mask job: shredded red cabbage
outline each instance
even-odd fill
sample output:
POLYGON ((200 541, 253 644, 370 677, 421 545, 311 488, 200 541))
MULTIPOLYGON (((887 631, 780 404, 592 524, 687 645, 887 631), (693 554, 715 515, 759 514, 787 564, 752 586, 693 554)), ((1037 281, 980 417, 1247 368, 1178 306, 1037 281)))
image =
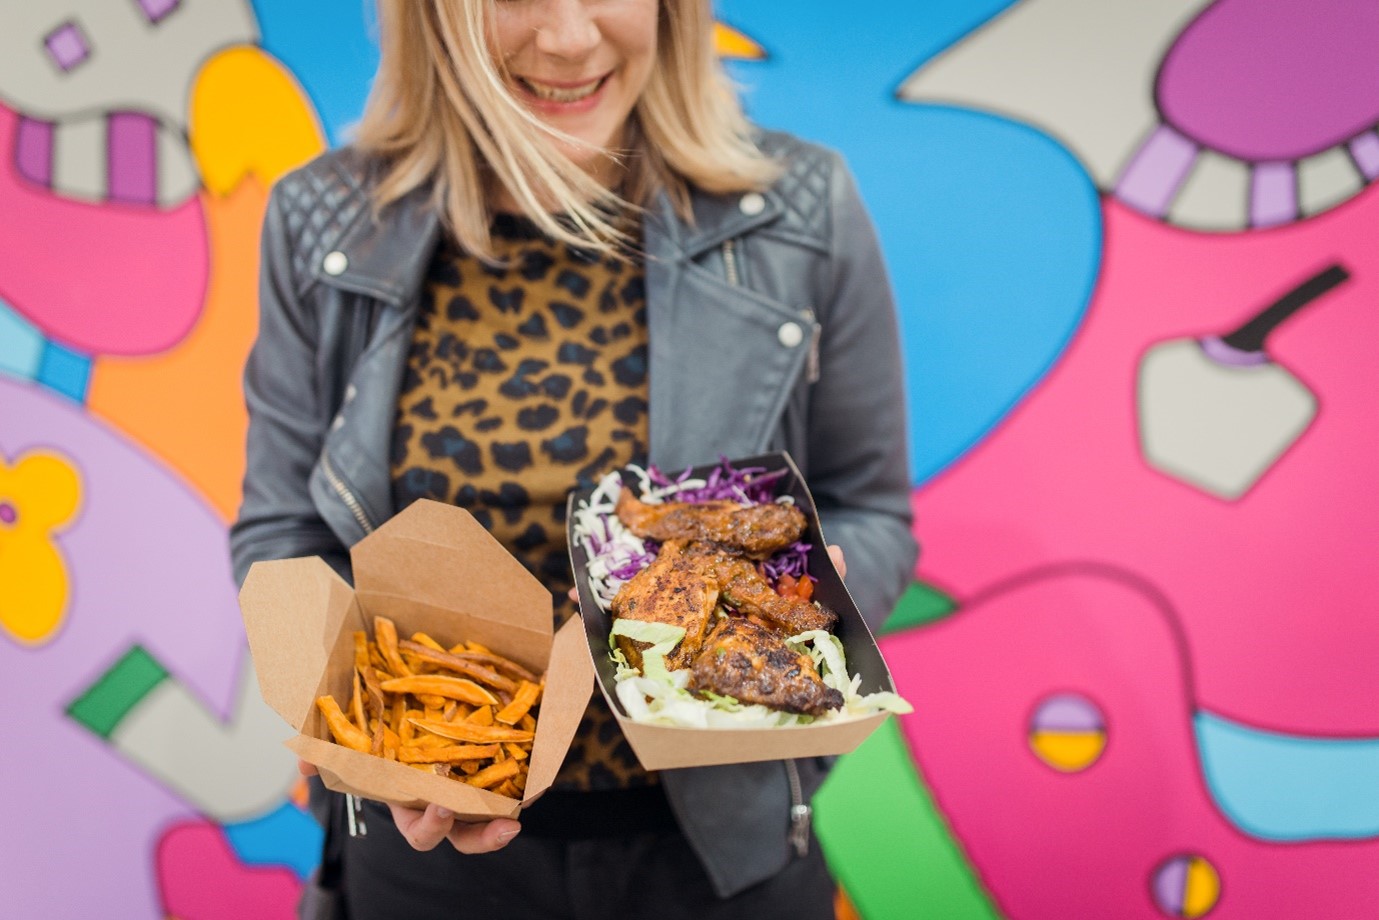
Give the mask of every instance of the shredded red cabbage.
MULTIPOLYGON (((769 504, 775 500, 778 483, 789 473, 785 467, 768 473, 765 467, 734 468, 726 457, 720 456, 720 463, 705 476, 705 486, 680 491, 666 499, 694 503, 725 500, 753 504, 769 504)), ((788 574, 797 579, 804 577, 817 581, 807 570, 807 557, 812 545, 797 541, 761 564, 761 571, 774 587, 782 575, 788 574)), ((678 485, 690 477, 688 468, 673 480, 654 465, 648 465, 647 470, 649 480, 659 487, 678 485)), ((635 566, 631 563, 611 573, 616 577, 627 579, 656 557, 660 547, 648 543, 645 562, 635 566)))

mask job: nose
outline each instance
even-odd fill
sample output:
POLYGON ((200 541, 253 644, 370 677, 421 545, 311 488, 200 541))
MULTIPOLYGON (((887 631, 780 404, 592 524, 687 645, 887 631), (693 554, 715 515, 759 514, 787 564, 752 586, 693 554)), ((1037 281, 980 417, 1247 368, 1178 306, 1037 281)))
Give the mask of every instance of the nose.
POLYGON ((586 7, 587 0, 550 0, 536 34, 536 46, 542 53, 563 58, 578 59, 596 48, 601 40, 601 33, 597 23, 586 7))

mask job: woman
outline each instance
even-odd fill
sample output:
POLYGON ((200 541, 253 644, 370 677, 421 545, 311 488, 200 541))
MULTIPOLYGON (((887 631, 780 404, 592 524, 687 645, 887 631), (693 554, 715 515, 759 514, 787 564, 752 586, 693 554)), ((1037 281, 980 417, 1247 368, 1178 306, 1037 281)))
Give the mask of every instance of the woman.
MULTIPOLYGON (((259 337, 245 373, 250 422, 244 502, 231 539, 237 578, 256 560, 320 554, 348 578, 347 548, 412 500, 424 496, 463 505, 553 590, 560 615, 571 610, 562 516, 567 491, 635 459, 668 469, 787 448, 808 477, 827 535, 848 550, 851 592, 874 624, 890 610, 912 569, 901 377, 892 302, 875 237, 847 171, 836 156, 785 136, 756 133, 745 121, 713 55, 709 0, 380 0, 382 64, 354 145, 316 160, 277 185, 265 220, 259 337)), ((434 805, 422 812, 331 798, 322 879, 353 918, 407 916, 831 917, 831 883, 809 828, 809 800, 828 767, 817 759, 647 773, 635 761, 600 698, 595 698, 553 790, 515 821, 463 827, 434 805)))

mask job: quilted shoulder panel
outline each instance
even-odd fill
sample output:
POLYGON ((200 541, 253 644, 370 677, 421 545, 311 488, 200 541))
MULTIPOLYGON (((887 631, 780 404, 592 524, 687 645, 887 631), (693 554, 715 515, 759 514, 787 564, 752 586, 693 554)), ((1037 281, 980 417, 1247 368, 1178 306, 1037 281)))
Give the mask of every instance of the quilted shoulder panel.
POLYGON ((347 149, 329 151, 281 179, 276 190, 291 245, 293 276, 298 279, 299 294, 311 285, 316 269, 328 253, 335 249, 348 230, 369 211, 370 204, 367 189, 369 171, 359 155, 347 149))
POLYGON ((784 207, 783 216, 771 229, 778 234, 792 235, 823 242, 828 240, 831 234, 829 200, 833 173, 839 156, 827 148, 806 142, 787 134, 772 132, 762 136, 761 146, 764 151, 781 159, 787 168, 772 190, 779 195, 784 207))

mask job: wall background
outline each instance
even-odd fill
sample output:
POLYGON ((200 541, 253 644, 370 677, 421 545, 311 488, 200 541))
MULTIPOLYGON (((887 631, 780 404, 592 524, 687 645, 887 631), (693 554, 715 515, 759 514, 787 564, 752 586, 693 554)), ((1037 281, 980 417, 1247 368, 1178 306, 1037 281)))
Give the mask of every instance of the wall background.
MULTIPOLYGON (((857 914, 865 918, 1369 917, 1379 915, 1379 634, 1374 627, 1379 508, 1374 488, 1379 278, 1379 92, 1379 7, 1356 0, 938 0, 847 5, 721 0, 721 46, 757 120, 841 148, 853 166, 884 240, 900 304, 909 374, 916 512, 926 554, 883 642, 901 688, 917 708, 845 760, 816 804, 823 843, 857 914)), ((223 545, 242 473, 239 369, 253 335, 257 229, 270 183, 347 132, 376 62, 366 4, 300 0, 3 0, 0 27, 0 689, 11 702, 9 755, 0 761, 0 885, 16 916, 167 918, 287 917, 318 844, 277 719, 257 698, 223 545)))

